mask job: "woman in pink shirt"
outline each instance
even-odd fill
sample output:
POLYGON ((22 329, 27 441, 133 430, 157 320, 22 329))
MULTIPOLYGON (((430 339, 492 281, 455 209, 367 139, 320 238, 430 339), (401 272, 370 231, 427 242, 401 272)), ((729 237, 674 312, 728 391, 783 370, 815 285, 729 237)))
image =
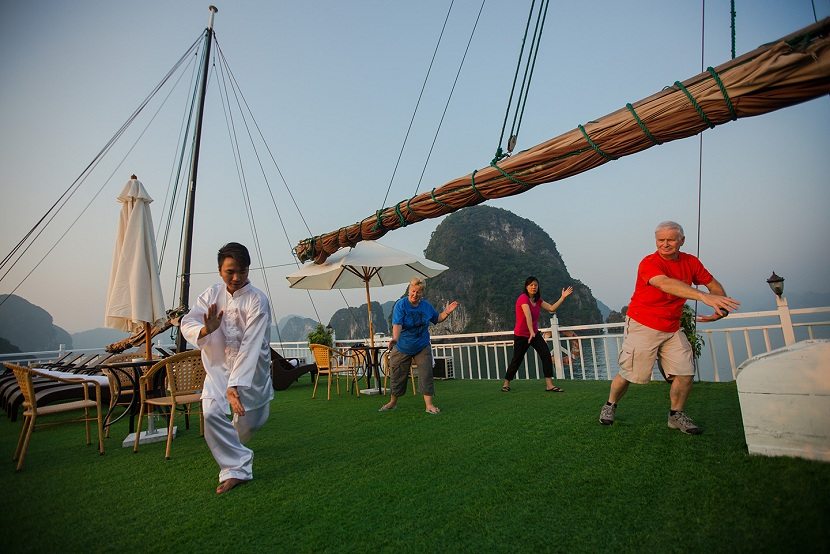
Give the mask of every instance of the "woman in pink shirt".
POLYGON ((532 275, 526 279, 523 291, 519 296, 515 305, 516 320, 514 331, 513 357, 507 368, 502 388, 503 393, 511 390, 510 383, 515 377, 519 367, 529 347, 533 347, 542 360, 543 371, 545 378, 547 392, 561 392, 564 391, 553 383, 553 368, 550 349, 538 329, 538 324, 541 308, 553 314, 562 303, 573 291, 571 286, 562 289, 560 298, 553 304, 546 303, 541 297, 538 279, 532 275))

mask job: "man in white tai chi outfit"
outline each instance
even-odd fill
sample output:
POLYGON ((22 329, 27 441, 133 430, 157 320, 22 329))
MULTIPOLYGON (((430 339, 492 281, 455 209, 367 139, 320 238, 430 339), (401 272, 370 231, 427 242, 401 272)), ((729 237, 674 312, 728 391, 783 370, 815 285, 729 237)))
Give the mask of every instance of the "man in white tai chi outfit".
POLYGON ((274 397, 270 369, 270 348, 268 335, 271 324, 270 306, 267 296, 248 282, 250 256, 246 247, 238 243, 228 243, 218 251, 219 273, 223 283, 214 285, 201 294, 188 314, 182 318, 180 329, 187 341, 201 349, 206 376, 202 394, 202 405, 205 422, 205 440, 220 469, 217 494, 225 493, 240 484, 252 479, 253 451, 244 445, 269 418, 270 402, 274 397), (233 421, 227 416, 232 413, 233 421))

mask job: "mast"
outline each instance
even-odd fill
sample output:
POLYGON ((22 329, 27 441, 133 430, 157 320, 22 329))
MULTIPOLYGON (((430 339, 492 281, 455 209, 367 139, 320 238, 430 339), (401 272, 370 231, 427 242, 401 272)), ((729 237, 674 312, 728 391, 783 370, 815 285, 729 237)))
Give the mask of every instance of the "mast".
MULTIPOLYGON (((185 227, 183 237, 180 289, 180 306, 186 310, 189 306, 190 279, 195 197, 203 115, 208 75, 210 55, 213 33, 213 25, 214 17, 218 10, 215 6, 209 5, 210 14, 208 26, 205 31, 204 56, 201 76, 200 89, 191 162, 190 180, 185 210, 185 227)), ((177 351, 181 352, 186 349, 186 341, 179 330, 176 343, 177 351)))

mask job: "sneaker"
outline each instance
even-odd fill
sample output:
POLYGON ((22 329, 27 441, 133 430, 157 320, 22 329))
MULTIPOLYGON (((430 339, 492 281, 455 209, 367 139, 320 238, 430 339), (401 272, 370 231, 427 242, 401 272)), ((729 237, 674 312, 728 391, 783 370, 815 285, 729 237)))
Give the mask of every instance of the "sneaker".
POLYGON ((615 419, 616 404, 610 405, 606 403, 603 406, 600 413, 599 422, 604 425, 611 425, 614 423, 615 419))
POLYGON ((672 415, 670 414, 668 418, 668 427, 672 429, 677 429, 684 433, 692 435, 698 435, 703 432, 684 411, 679 411, 672 415))

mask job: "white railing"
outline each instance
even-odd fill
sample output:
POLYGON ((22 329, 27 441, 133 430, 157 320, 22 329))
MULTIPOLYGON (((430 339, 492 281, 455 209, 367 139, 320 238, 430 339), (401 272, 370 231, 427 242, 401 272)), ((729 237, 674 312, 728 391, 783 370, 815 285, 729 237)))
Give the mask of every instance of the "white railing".
MULTIPOLYGON (((795 341, 819 338, 830 338, 830 307, 810 308, 789 310, 785 303, 778 310, 732 314, 726 319, 710 324, 699 324, 697 331, 705 341, 698 363, 698 379, 717 382, 734 380, 737 368, 741 363, 755 355, 769 351, 795 341), (735 325, 737 319, 747 324, 735 325)), ((548 342, 552 349, 556 379, 609 380, 620 370, 617 361, 623 335, 624 323, 559 326, 555 315, 548 342), (552 348, 555 343, 559 349, 552 348)), ((458 379, 501 379, 512 356, 512 331, 449 335, 432 335, 433 357, 451 358, 453 362, 454 377, 458 379)), ((518 379, 539 379, 543 377, 541 364, 534 350, 530 349, 517 375, 518 379)), ((345 346, 361 341, 338 341, 338 345, 345 346)), ((655 366, 655 378, 661 378, 655 366)))
MULTIPOLYGON (((697 329, 705 343, 698 364, 698 379, 708 381, 733 381, 739 364, 755 355, 773 350, 793 341, 830 337, 830 307, 807 308, 790 310, 784 301, 779 301, 778 310, 744 313, 733 313, 726 319, 710 324, 700 324, 697 329)), ((552 348, 556 379, 605 380, 613 378, 619 370, 617 359, 623 336, 623 323, 559 326, 554 315, 548 346, 558 345, 558 349, 552 348)), ((501 379, 512 356, 512 331, 432 336, 433 356, 451 359, 455 379, 501 379)), ((273 348, 286 358, 299 358, 311 363, 313 358, 305 341, 272 343, 273 348)), ((58 358, 63 352, 59 350, 0 355, 0 361, 33 363, 58 358)), ((534 350, 530 349, 517 375, 518 379, 539 379, 543 377, 541 364, 534 350)), ((339 347, 369 342, 365 340, 336 341, 339 347)), ((88 349, 74 352, 95 353, 104 349, 88 349)), ((375 343, 382 345, 389 344, 386 336, 375 343)), ((172 350, 172 345, 159 345, 172 350)))

